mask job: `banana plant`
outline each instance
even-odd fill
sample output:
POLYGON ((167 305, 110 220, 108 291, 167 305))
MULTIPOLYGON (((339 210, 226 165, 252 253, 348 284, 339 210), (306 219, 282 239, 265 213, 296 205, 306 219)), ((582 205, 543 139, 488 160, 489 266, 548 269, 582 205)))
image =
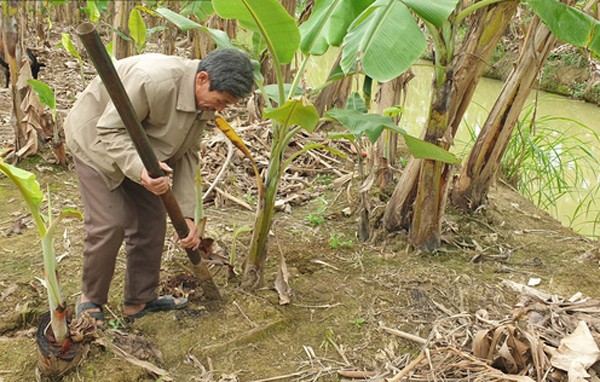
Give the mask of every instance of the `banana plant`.
POLYGON ((55 94, 49 86, 43 82, 35 79, 31 79, 27 81, 31 86, 33 90, 38 96, 41 103, 49 108, 51 113, 53 134, 52 139, 52 149, 58 161, 61 165, 66 166, 67 162, 64 146, 59 134, 57 122, 57 111, 55 94))
MULTIPOLYGON (((277 80, 275 100, 266 97, 266 91, 260 91, 266 99, 266 104, 272 106, 265 109, 264 118, 271 119, 272 140, 270 158, 264 184, 265 189, 263 197, 259 199, 250 250, 244 268, 242 286, 246 288, 255 288, 262 285, 268 233, 271 227, 274 211, 275 197, 281 176, 291 162, 300 152, 284 159, 284 150, 296 134, 303 129, 310 133, 314 131, 319 121, 316 109, 305 97, 295 95, 310 56, 324 54, 329 46, 342 44, 350 25, 366 18, 359 16, 374 2, 370 0, 326 0, 318 2, 310 19, 299 29, 294 20, 276 0, 213 0, 213 7, 219 16, 226 19, 236 19, 242 26, 255 33, 260 34, 273 60, 277 80), (291 85, 286 87, 282 80, 281 66, 290 62, 299 51, 304 55, 291 85)), ((365 131, 372 129, 381 132, 386 124, 394 125, 390 118, 382 122, 379 115, 360 115, 361 121, 366 121, 365 131)), ((344 68, 347 73, 357 69, 356 58, 351 66, 348 57, 344 68)), ((448 154, 443 150, 436 147, 433 151, 436 159, 448 154)), ((351 120, 350 114, 340 115, 347 111, 340 111, 339 120, 351 120)), ((422 44, 417 47, 424 51, 426 44, 421 32, 422 44)), ((395 75, 386 72, 384 76, 370 76, 377 79, 395 75)), ((411 55, 411 60, 416 60, 421 53, 411 55)), ((385 48, 386 54, 395 49, 390 49, 388 44, 385 48)), ((422 141, 414 138, 416 147, 422 141)), ((354 56, 362 56, 356 48, 354 56)), ((316 148, 320 145, 311 145, 310 148, 316 148)), ((371 68, 372 63, 365 64, 371 68)))
POLYGON ((451 200, 454 205, 467 210, 476 210, 486 201, 492 180, 508 151, 510 137, 514 135, 513 130, 518 124, 519 116, 530 92, 534 85, 535 75, 545 60, 556 38, 575 46, 586 49, 598 58, 600 54, 600 22, 577 9, 568 5, 575 3, 571 1, 562 2, 547 0, 530 0, 529 5, 546 26, 541 25, 535 17, 531 22, 529 35, 535 37, 527 39, 513 70, 505 83, 489 116, 483 124, 473 148, 463 166, 459 177, 452 191, 451 200))
POLYGON ((81 56, 74 45, 70 34, 66 33, 62 33, 61 43, 64 49, 76 59, 79 65, 80 70, 80 74, 84 87, 86 86, 86 82, 84 72, 84 62, 81 56))
POLYGON ((94 0, 89 0, 86 2, 86 6, 81 8, 81 12, 82 11, 87 14, 91 22, 95 23, 99 21, 101 12, 96 1, 94 0))
POLYGON ((61 211, 56 220, 53 221, 51 200, 49 190, 47 196, 47 215, 43 217, 41 203, 44 198, 34 174, 6 163, 0 159, 0 170, 15 184, 29 208, 41 239, 44 264, 44 283, 48 293, 48 299, 51 317, 51 326, 56 342, 62 345, 68 335, 68 327, 66 319, 67 306, 62 294, 57 271, 57 263, 55 250, 53 244, 53 238, 59 222, 64 218, 82 218, 81 213, 73 209, 65 209, 61 211))

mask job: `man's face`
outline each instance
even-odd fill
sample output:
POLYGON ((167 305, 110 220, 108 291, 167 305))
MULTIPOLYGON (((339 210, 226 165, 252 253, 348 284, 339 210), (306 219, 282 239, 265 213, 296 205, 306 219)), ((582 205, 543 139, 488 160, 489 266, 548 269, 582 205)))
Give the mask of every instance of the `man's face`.
POLYGON ((227 92, 210 91, 210 79, 207 72, 202 71, 196 74, 195 91, 196 108, 203 111, 221 111, 230 105, 238 102, 237 98, 227 92))

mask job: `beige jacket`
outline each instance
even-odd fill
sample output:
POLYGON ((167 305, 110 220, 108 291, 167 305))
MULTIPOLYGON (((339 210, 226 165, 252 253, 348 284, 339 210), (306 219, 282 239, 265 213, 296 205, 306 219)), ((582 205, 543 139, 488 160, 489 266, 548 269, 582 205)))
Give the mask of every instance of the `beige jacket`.
MULTIPOLYGON (((214 112, 197 112, 194 89, 196 71, 199 61, 158 54, 143 54, 117 61, 115 65, 137 115, 149 139, 151 145, 159 161, 167 162, 173 169, 173 190, 184 215, 188 217, 194 217, 195 201, 194 180, 199 161, 198 154, 202 132, 207 120, 213 118, 214 112)), ((66 119, 64 127, 67 145, 73 154, 100 173, 110 190, 119 186, 125 176, 139 183, 143 165, 116 109, 113 104, 100 79, 96 77, 79 97, 66 119)))

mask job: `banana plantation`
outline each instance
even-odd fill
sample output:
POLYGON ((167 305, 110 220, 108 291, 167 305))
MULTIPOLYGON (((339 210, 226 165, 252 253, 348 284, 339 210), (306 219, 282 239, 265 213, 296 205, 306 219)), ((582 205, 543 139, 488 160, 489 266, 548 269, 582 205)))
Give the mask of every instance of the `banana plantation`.
MULTIPOLYGON (((598 0, 120 0, 1 0, 0 86, 0 381, 459 381, 594 381, 600 373, 600 230, 600 125, 600 20, 598 0), (107 181, 112 170, 124 175, 109 193, 131 186, 156 194, 160 207, 146 207, 139 192, 125 207, 161 210, 135 218, 135 226, 166 227, 157 294, 187 304, 167 308, 151 300, 139 314, 126 314, 132 303, 126 292, 133 281, 130 251, 142 234, 125 229, 110 278, 107 303, 85 302, 88 249, 110 238, 91 234, 95 213, 116 221, 121 214, 103 198, 88 198, 97 186, 81 167, 107 181), (174 89, 178 114, 193 91, 196 107, 182 144, 196 160, 184 165, 163 154, 170 130, 157 134, 155 127, 169 118, 151 109, 171 104, 170 92, 180 84, 161 86, 154 104, 141 102, 136 89, 150 93, 149 85, 131 84, 117 66, 133 57, 143 64, 171 55, 196 68, 196 82, 174 89), (230 92, 200 87, 212 53, 236 50, 252 62, 253 89, 248 97, 233 97, 230 92), (82 162, 69 137, 70 111, 91 99, 104 107, 91 150, 100 149, 111 171, 82 162), (141 177, 129 176, 117 148, 122 146, 143 172, 141 177), (202 95, 219 93, 237 101, 207 109, 202 95), (120 130, 118 146, 104 130, 113 113, 120 130), (166 191, 155 193, 147 184, 167 178, 166 191), (195 176, 187 182, 176 177, 182 166, 195 176), (191 133, 199 121, 207 123, 197 136, 191 133)), ((155 70, 156 83, 169 76, 155 70)), ((232 83, 238 73, 224 73, 232 83)))

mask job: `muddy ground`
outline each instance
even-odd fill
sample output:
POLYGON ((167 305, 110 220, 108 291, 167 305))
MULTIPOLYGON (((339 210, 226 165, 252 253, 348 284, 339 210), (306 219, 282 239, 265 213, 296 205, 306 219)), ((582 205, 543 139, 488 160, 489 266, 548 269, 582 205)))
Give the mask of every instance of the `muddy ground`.
MULTIPOLYGON (((121 312, 124 256, 120 256, 108 306, 110 327, 98 341, 91 344, 87 357, 64 381, 145 381, 162 380, 189 381, 270 381, 337 381, 343 379, 341 370, 368 371, 373 378, 392 377, 419 353, 420 344, 389 333, 389 328, 428 338, 434 320, 458 313, 473 313, 484 308, 496 319, 508 317, 519 296, 500 285, 505 278, 526 284, 533 277, 541 278, 540 290, 569 297, 577 292, 600 298, 598 259, 594 252, 596 244, 572 232, 501 183, 493 188, 487 207, 469 216, 449 209, 444 219, 442 248, 435 254, 415 253, 407 244, 405 232, 391 235, 376 228, 371 241, 360 244, 356 239, 356 195, 332 184, 337 175, 324 169, 318 176, 302 177, 302 192, 312 197, 276 214, 270 238, 264 288, 253 292, 238 289, 239 278, 227 279, 225 269, 212 269, 225 301, 218 306, 209 303, 185 279, 186 254, 169 242, 165 245, 162 279, 164 290, 188 295, 191 301, 187 310, 149 315, 132 323, 124 323, 121 312), (280 305, 273 286, 280 258, 285 258, 293 291, 292 304, 280 305), (161 368, 153 372, 123 357, 107 343, 113 341, 134 357, 161 368), (321 223, 310 216, 321 215, 321 223)), ((36 346, 33 338, 40 316, 47 311, 45 292, 37 278, 42 276, 41 245, 29 214, 14 186, 2 177, 0 191, 0 381, 32 381, 36 379, 36 346)), ((240 227, 251 226, 255 213, 223 198, 207 205, 207 235, 215 238, 228 256, 235 246, 234 266, 239 272, 250 240, 249 233, 234 234, 240 227)), ((52 164, 52 153, 45 148, 40 156, 22 161, 19 165, 37 174, 42 189, 50 188, 55 211, 65 207, 81 208, 74 171, 52 164)), ((83 231, 80 221, 66 221, 60 228, 55 242, 63 291, 71 308, 78 299, 83 231)), ((41 78, 58 89, 59 106, 64 114, 80 86, 77 66, 66 56, 48 49, 39 51, 46 61, 58 63, 45 69, 41 78)), ((0 130, 4 131, 3 146, 10 146, 10 100, 8 90, 0 91, 0 130)), ((243 187, 234 188, 240 174, 228 174, 223 181, 236 196, 253 206, 252 193, 243 187)), ((373 195, 373 216, 380 215, 385 206, 385 195, 373 195)))

